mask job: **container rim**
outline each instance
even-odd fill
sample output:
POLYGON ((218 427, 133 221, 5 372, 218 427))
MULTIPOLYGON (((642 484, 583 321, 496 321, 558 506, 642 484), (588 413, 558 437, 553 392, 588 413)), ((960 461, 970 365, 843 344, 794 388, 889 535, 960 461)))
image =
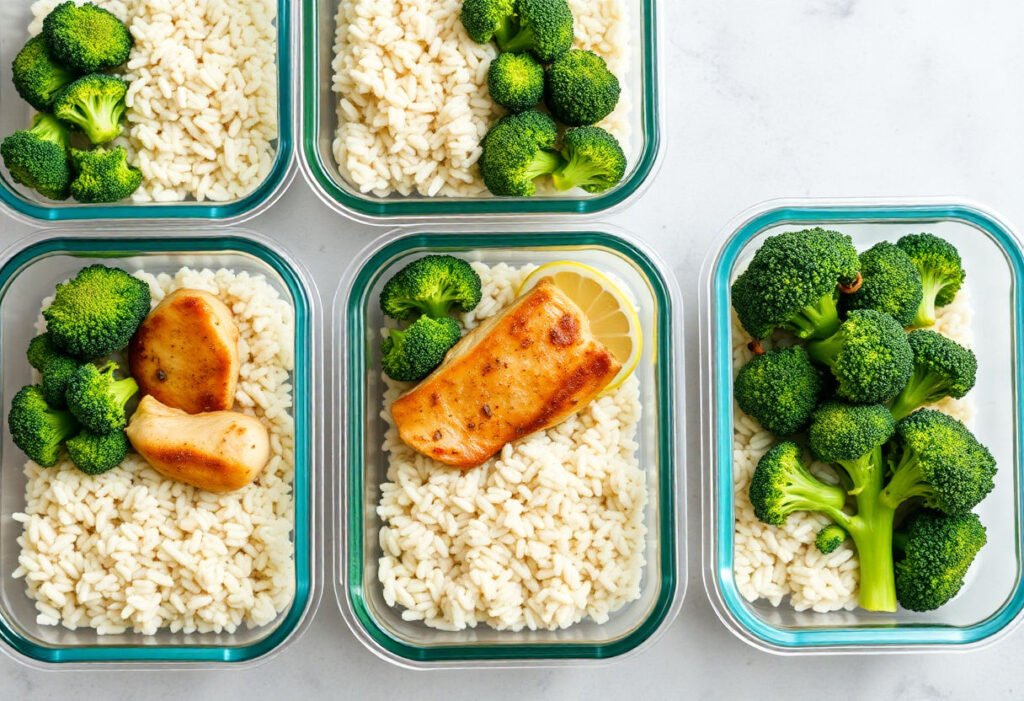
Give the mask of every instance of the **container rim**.
MULTIPOLYGON (((630 634, 606 646, 567 643, 496 644, 423 648, 405 644, 386 633, 368 612, 362 593, 362 559, 350 556, 360 545, 365 521, 361 501, 350 511, 348 494, 362 494, 363 431, 352 430, 332 443, 337 484, 333 486, 337 511, 332 517, 334 582, 335 596, 347 624, 359 641, 379 658, 409 669, 434 669, 506 667, 539 667, 605 663, 638 653, 657 640, 678 614, 686 589, 686 539, 677 534, 678 526, 686 524, 686 486, 684 464, 685 427, 682 412, 676 410, 676 392, 684 392, 684 378, 678 373, 684 358, 681 299, 675 280, 653 253, 623 233, 603 225, 601 232, 573 226, 538 234, 536 227, 502 227, 505 235, 457 225, 441 233, 431 226, 389 232, 369 244, 347 269, 340 282, 334 301, 335 348, 347 348, 350 339, 362 337, 366 294, 384 264, 412 248, 428 248, 432 250, 604 248, 621 255, 637 266, 654 290, 659 304, 655 319, 660 331, 656 353, 661 359, 654 378, 665 398, 660 409, 657 450, 660 464, 668 467, 659 471, 661 584, 658 599, 645 621, 630 634)), ((363 411, 365 359, 358 353, 343 360, 332 359, 336 389, 334 421, 347 426, 361 426, 365 420, 363 411)))
POLYGON ((301 114, 297 124, 298 157, 304 177, 320 200, 337 212, 355 221, 369 225, 384 226, 420 222, 426 217, 440 217, 453 222, 486 218, 499 221, 549 220, 556 215, 587 218, 619 208, 641 194, 651 182, 663 158, 665 135, 659 126, 664 123, 664 105, 661 99, 663 78, 659 71, 662 29, 657 22, 657 0, 634 0, 641 3, 643 54, 641 64, 644 81, 641 119, 644 147, 632 172, 627 179, 611 190, 598 196, 567 198, 544 197, 522 198, 379 198, 355 194, 340 186, 332 175, 337 169, 322 158, 318 149, 320 104, 318 93, 321 66, 318 60, 321 44, 317 28, 319 6, 328 0, 301 0, 301 59, 299 105, 301 114))
MULTIPOLYGON (((1014 229, 992 211, 968 200, 949 198, 834 198, 775 199, 755 206, 736 217, 722 230, 721 245, 714 246, 705 257, 700 283, 700 400, 709 410, 701 415, 702 493, 702 573, 706 592, 718 617, 733 634, 757 649, 780 655, 948 652, 979 649, 1004 637, 1024 620, 1024 584, 1019 567, 1015 590, 997 611, 982 622, 962 627, 930 625, 856 628, 844 626, 815 629, 784 628, 767 624, 749 611, 733 580, 732 545, 734 522, 732 489, 719 489, 719 485, 732 483, 732 446, 731 353, 723 350, 730 323, 730 306, 720 301, 728 298, 730 272, 741 249, 765 228, 783 224, 883 223, 957 221, 977 229, 999 245, 1018 281, 1024 273, 1024 255, 1014 229)), ((1015 410, 1014 464, 1015 503, 1018 514, 1024 513, 1024 464, 1021 460, 1019 440, 1024 430, 1024 415, 1018 402, 1015 410)), ((1024 340, 1024 322, 1018 312, 1012 320, 1016 347, 1024 340)), ((1024 309, 1024 290, 1017 283, 1013 287, 1014 309, 1024 309)), ((1017 379, 1024 370, 1024 358, 1016 352, 1013 364, 1017 379)), ((1018 563, 1024 562, 1024 544, 1018 542, 1018 563)))
POLYGON ((263 181, 254 191, 240 199, 227 202, 119 203, 98 205, 74 204, 60 206, 35 203, 14 191, 5 179, 0 179, 0 208, 19 221, 35 226, 86 221, 101 222, 112 229, 119 226, 135 226, 148 222, 166 226, 194 226, 198 223, 210 226, 235 225, 253 218, 267 209, 283 195, 294 179, 298 166, 295 150, 294 116, 296 106, 292 86, 292 65, 296 63, 297 9, 292 7, 292 0, 277 0, 277 35, 278 143, 272 167, 263 181))
POLYGON ((284 283, 295 305, 296 350, 293 383, 295 434, 294 522, 296 527, 293 536, 296 585, 292 603, 274 630, 248 646, 187 645, 128 645, 77 647, 38 645, 16 633, 0 613, 0 650, 22 664, 42 670, 95 669, 197 669, 252 666, 272 658, 304 633, 320 603, 322 584, 317 555, 322 552, 322 490, 317 489, 323 462, 322 441, 317 441, 322 429, 322 418, 318 413, 317 388, 322 366, 319 294, 309 272, 288 251, 261 234, 240 229, 199 232, 157 227, 141 229, 138 235, 130 238, 99 230, 79 231, 68 228, 38 230, 18 240, 0 252, 0 296, 5 293, 12 279, 41 257, 66 254, 108 258, 154 253, 201 253, 234 252, 250 255, 271 267, 284 283))

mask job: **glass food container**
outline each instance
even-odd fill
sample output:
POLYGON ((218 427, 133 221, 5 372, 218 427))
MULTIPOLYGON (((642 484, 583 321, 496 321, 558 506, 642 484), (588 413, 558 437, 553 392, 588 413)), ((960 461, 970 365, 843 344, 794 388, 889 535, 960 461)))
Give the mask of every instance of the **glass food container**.
POLYGON ((35 233, 0 253, 0 345, 2 369, 2 402, 5 417, 13 395, 32 378, 25 354, 43 298, 52 295, 55 286, 89 264, 104 263, 132 270, 142 268, 153 273, 172 273, 182 266, 228 268, 264 276, 295 309, 294 371, 292 376, 295 430, 294 529, 295 592, 291 605, 265 626, 249 629, 242 625, 234 634, 173 634, 165 630, 151 637, 139 634, 97 635, 93 629, 38 625, 34 602, 25 594, 25 581, 11 576, 18 564, 22 526, 11 515, 24 510, 26 481, 22 468, 26 459, 4 431, 0 461, 0 649, 27 665, 60 668, 97 665, 133 667, 202 666, 217 663, 234 665, 265 659, 293 642, 308 624, 320 600, 316 558, 320 545, 319 511, 321 507, 316 470, 320 459, 317 411, 319 320, 319 298, 309 275, 287 253, 263 237, 248 232, 225 230, 195 234, 153 229, 138 237, 66 229, 35 233))
POLYGON ((654 170, 661 150, 661 123, 659 90, 658 33, 656 0, 623 0, 628 24, 629 69, 622 85, 624 99, 629 98, 631 107, 627 120, 630 137, 626 146, 627 170, 621 184, 596 196, 577 190, 562 194, 539 194, 533 197, 434 197, 393 195, 385 198, 361 192, 341 176, 332 149, 337 123, 338 97, 332 92, 334 47, 338 0, 302 0, 302 104, 300 157, 305 175, 324 202, 341 213, 367 223, 393 224, 402 221, 419 221, 437 214, 464 219, 482 215, 592 214, 617 206, 636 195, 654 170))
POLYGON ((650 252, 625 236, 605 232, 509 230, 500 234, 463 231, 441 233, 421 229, 384 236, 368 246, 350 267, 340 285, 335 302, 335 421, 348 428, 335 442, 338 483, 333 490, 339 506, 334 519, 334 586, 344 617, 360 641, 383 659, 408 667, 539 666, 608 659, 639 650, 665 629, 678 611, 686 581, 685 534, 678 530, 686 522, 682 451, 685 442, 678 399, 683 394, 680 296, 670 275, 650 252), (377 302, 381 287, 393 273, 425 253, 448 253, 473 261, 519 265, 571 259, 617 276, 636 300, 644 336, 643 354, 637 369, 643 413, 638 431, 639 463, 647 471, 646 549, 640 596, 599 625, 587 620, 559 632, 496 631, 484 625, 458 632, 442 632, 402 618, 400 609, 387 606, 377 574, 381 522, 375 511, 388 465, 382 446, 385 424, 380 415, 383 389, 379 355, 380 329, 384 321, 377 302))
MULTIPOLYGON (((297 10, 289 0, 277 0, 277 102, 279 135, 273 164, 267 176, 257 188, 244 198, 224 202, 192 201, 165 203, 136 203, 128 201, 110 204, 82 204, 70 199, 62 202, 50 200, 31 189, 15 183, 5 168, 0 167, 0 207, 22 220, 31 223, 83 220, 135 223, 141 220, 173 220, 182 223, 197 220, 209 220, 219 223, 237 223, 260 214, 281 196, 297 172, 293 143, 292 39, 293 15, 297 10)), ((19 96, 12 83, 11 64, 29 37, 27 29, 32 19, 31 0, 9 0, 0 5, 0 139, 30 125, 34 109, 19 96)))
POLYGON ((1021 405, 1022 278, 1024 263, 1018 238, 999 218, 976 206, 940 202, 848 201, 827 202, 814 201, 770 202, 741 215, 725 232, 722 243, 706 260, 701 287, 703 508, 703 558, 705 586, 718 616, 735 635, 761 649, 781 653, 827 653, 959 650, 978 647, 1000 638, 1020 621, 1024 598, 1022 579, 1024 551, 1020 535, 1024 511, 1018 438, 1023 433, 1021 405), (730 288, 733 278, 742 271, 767 235, 817 226, 838 230, 852 236, 858 250, 911 233, 930 232, 949 240, 960 251, 967 274, 966 289, 973 315, 972 328, 979 369, 977 384, 967 396, 974 404, 973 430, 981 442, 990 448, 998 463, 995 489, 975 510, 987 528, 988 542, 977 557, 958 596, 934 612, 871 613, 860 609, 832 613, 796 612, 785 600, 776 608, 763 599, 751 603, 741 595, 734 577, 734 544, 732 338, 730 288))

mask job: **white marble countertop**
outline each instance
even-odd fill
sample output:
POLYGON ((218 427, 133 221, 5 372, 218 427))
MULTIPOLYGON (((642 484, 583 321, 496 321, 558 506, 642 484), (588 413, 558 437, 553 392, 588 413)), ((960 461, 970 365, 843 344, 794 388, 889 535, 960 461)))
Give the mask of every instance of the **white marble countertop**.
MULTIPOLYGON (((687 307, 687 375, 692 389, 697 374, 695 311, 699 269, 705 255, 733 215, 762 200, 781 197, 942 196, 975 200, 1024 225, 1024 40, 1024 3, 1004 0, 661 0, 667 109, 663 166, 642 198, 610 219, 654 247, 677 274, 687 307)), ((451 671, 416 673, 392 667, 363 648, 346 628, 329 587, 309 631, 290 648, 264 665, 241 672, 146 673, 102 672, 49 673, 29 670, 0 655, 0 699, 207 699, 373 698, 433 700, 527 698, 575 699, 762 698, 813 699, 823 694, 836 699, 1015 698, 1024 694, 1019 662, 1024 655, 1024 628, 988 649, 963 655, 786 658, 762 653, 733 638, 711 611, 702 583, 699 547, 700 509, 696 444, 689 447, 688 592, 678 618, 655 645, 639 655, 610 666, 532 671, 451 671)), ((340 266, 382 230, 353 224, 328 211, 300 178, 274 209, 245 226, 280 239, 312 269, 326 301, 333 295, 340 266)), ((0 238, 7 243, 28 230, 4 218, 0 238)), ((697 437, 698 401, 691 395, 686 406, 691 437, 697 437)))

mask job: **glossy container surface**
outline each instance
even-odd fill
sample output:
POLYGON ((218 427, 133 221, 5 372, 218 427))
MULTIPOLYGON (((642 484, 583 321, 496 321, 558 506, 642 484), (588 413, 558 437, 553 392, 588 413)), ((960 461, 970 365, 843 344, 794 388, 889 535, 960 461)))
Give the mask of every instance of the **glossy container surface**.
POLYGON ((349 216, 368 223, 394 223, 400 221, 420 221, 435 214, 467 219, 480 215, 502 215, 589 214, 603 211, 629 200, 648 179, 656 165, 661 147, 658 47, 657 0, 623 0, 628 24, 629 73, 622 82, 623 92, 632 105, 628 119, 631 140, 626 151, 628 166, 622 183, 600 195, 591 195, 578 190, 565 194, 536 196, 528 198, 484 196, 474 198, 406 196, 395 195, 385 198, 361 192, 342 178, 332 151, 338 121, 337 114, 338 96, 332 92, 335 20, 339 0, 302 0, 302 75, 300 156, 304 172, 314 189, 328 205, 349 216))
MULTIPOLYGON (((279 198, 293 178, 297 168, 294 155, 292 70, 293 32, 297 10, 290 0, 277 0, 277 73, 279 138, 276 145, 275 160, 265 180, 246 197, 228 202, 192 201, 168 203, 147 203, 81 204, 71 199, 61 202, 49 200, 33 190, 14 183, 6 169, 0 166, 0 206, 19 218, 31 223, 82 220, 135 223, 141 220, 181 220, 185 223, 196 220, 210 220, 220 223, 237 223, 257 215, 279 198)), ((4 0, 0 5, 0 139, 30 124, 34 109, 20 98, 12 83, 11 63, 29 37, 27 29, 32 19, 31 0, 4 0)))
POLYGON ((1018 436, 1022 435, 1021 389, 1022 291, 1024 260, 1016 234, 996 217, 975 206, 942 203, 836 202, 799 201, 791 203, 769 203, 745 214, 728 227, 721 247, 706 260, 701 288, 703 507, 703 554, 705 586, 718 615, 736 635, 758 648, 782 653, 959 650, 979 646, 999 638, 1020 621, 1024 606, 1022 524, 1024 513, 1018 436), (832 613, 796 612, 785 602, 774 608, 765 600, 749 603, 740 593, 733 577, 734 520, 732 454, 733 437, 731 281, 744 269, 766 235, 816 226, 827 227, 851 235, 859 251, 881 240, 895 240, 906 234, 927 231, 947 239, 960 249, 967 275, 966 288, 973 314, 972 327, 979 367, 977 384, 968 397, 974 402, 976 436, 993 452, 999 467, 994 491, 975 509, 988 529, 988 543, 976 559, 959 596, 934 612, 882 614, 860 610, 832 613))
POLYGON ((681 309, 674 281, 649 252, 623 236, 586 231, 533 232, 512 230, 500 234, 471 232, 439 233, 424 230, 384 236, 364 250, 341 283, 335 303, 336 343, 332 359, 341 425, 349 428, 335 440, 339 481, 334 491, 338 505, 334 520, 335 591, 344 616, 359 640, 384 659, 408 667, 469 666, 533 666, 613 658, 641 648, 668 625, 678 611, 685 585, 685 534, 678 530, 685 521, 685 483, 682 470, 683 426, 677 398, 683 394, 682 377, 676 374, 682 362, 681 309), (445 252, 470 260, 515 265, 572 259, 612 273, 625 283, 637 301, 645 342, 638 372, 643 413, 638 431, 639 463, 647 472, 648 488, 646 558, 639 599, 624 606, 602 625, 587 621, 558 632, 501 632, 482 625, 459 632, 441 632, 402 618, 400 609, 387 606, 377 575, 380 521, 375 512, 388 463, 381 446, 386 425, 379 415, 383 393, 379 359, 380 331, 384 321, 377 301, 382 284, 397 270, 423 254, 445 252))
POLYGON ((24 581, 10 576, 18 565, 20 525, 11 516, 25 508, 25 479, 22 469, 26 459, 4 431, 0 469, 0 648, 24 663, 64 668, 96 663, 129 666, 183 666, 198 663, 243 663, 265 658, 292 641, 307 626, 319 600, 316 555, 320 546, 319 512, 321 508, 316 467, 319 463, 317 394, 319 301, 309 275, 273 243, 244 231, 219 231, 214 235, 181 235, 165 230, 152 230, 138 238, 68 230, 40 232, 9 247, 0 257, 0 362, 4 415, 15 392, 32 379, 24 350, 32 336, 41 301, 53 292, 54 286, 88 264, 104 263, 129 269, 172 274, 182 266, 234 269, 264 276, 295 309, 295 367, 293 377, 295 436, 295 473, 294 496, 295 593, 292 604, 268 625, 253 629, 241 628, 233 634, 173 634, 164 630, 151 637, 131 633, 101 636, 88 629, 68 630, 62 627, 37 625, 34 603, 26 596, 24 581))

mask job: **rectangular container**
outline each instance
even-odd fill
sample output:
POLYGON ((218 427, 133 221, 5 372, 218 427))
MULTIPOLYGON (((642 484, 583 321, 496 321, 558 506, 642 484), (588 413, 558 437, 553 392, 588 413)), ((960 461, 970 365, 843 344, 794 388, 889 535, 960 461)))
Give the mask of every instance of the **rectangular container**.
POLYGON ((341 282, 335 302, 335 402, 341 424, 349 429, 336 437, 338 483, 335 493, 339 505, 334 521, 335 591, 344 616, 359 640, 381 658, 407 667, 468 666, 532 666, 614 658, 639 649, 665 629, 678 611, 686 581, 685 536, 677 530, 685 521, 685 481, 682 476, 684 431, 676 397, 683 396, 682 377, 676 373, 682 362, 681 309, 675 283, 651 254, 626 237, 602 232, 566 231, 539 233, 522 230, 501 234, 469 232, 443 233, 423 230, 382 237, 362 252, 341 282), (388 466, 381 447, 385 426, 380 414, 383 391, 379 357, 379 332, 384 320, 377 301, 382 285, 393 273, 424 254, 442 252, 489 263, 527 264, 572 259, 615 274, 626 284, 638 302, 645 347, 637 372, 641 381, 640 399, 644 408, 638 432, 639 464, 646 467, 648 480, 646 565, 639 599, 623 607, 603 626, 586 621, 559 632, 499 632, 483 625, 460 632, 440 632, 401 618, 400 611, 386 605, 377 575, 380 521, 375 510, 388 466))
POLYGON ((395 223, 400 220, 421 221, 427 217, 443 215, 465 219, 483 215, 593 214, 617 206, 634 196, 652 173, 660 152, 661 130, 658 63, 657 0, 625 0, 628 15, 630 59, 628 76, 622 81, 623 95, 631 99, 630 126, 631 140, 627 155, 627 171, 619 186, 598 195, 590 195, 578 190, 564 195, 539 195, 527 198, 490 196, 471 198, 409 196, 394 195, 386 198, 361 193, 341 177, 332 150, 337 124, 338 97, 331 91, 333 51, 338 0, 302 0, 302 104, 300 156, 305 176, 324 202, 344 215, 369 223, 395 223))
MULTIPOLYGON (((291 73, 293 61, 293 12, 297 12, 290 0, 278 0, 277 32, 278 40, 277 74, 279 135, 274 163, 265 180, 245 198, 225 202, 193 201, 166 203, 142 203, 82 204, 70 199, 62 202, 52 201, 31 189, 15 183, 5 168, 0 167, 0 206, 24 221, 37 224, 41 221, 98 220, 135 222, 139 220, 210 220, 220 223, 239 222, 256 216, 277 200, 291 182, 297 169, 294 154, 292 105, 293 101, 291 73)), ((31 7, 33 0, 7 0, 0 4, 0 139, 29 126, 35 111, 18 94, 12 82, 11 64, 29 37, 27 29, 32 19, 31 7)))
POLYGON ((134 238, 71 230, 40 232, 9 247, 0 257, 0 399, 5 415, 14 394, 32 379, 24 350, 32 337, 41 302, 60 283, 88 264, 103 263, 131 269, 145 266, 146 271, 172 273, 182 266, 228 268, 263 275, 295 309, 295 367, 293 378, 295 437, 294 531, 296 590, 292 605, 265 627, 238 630, 233 634, 172 634, 164 630, 152 637, 131 633, 101 636, 90 630, 37 625, 34 602, 27 597, 23 580, 10 577, 18 565, 20 525, 11 515, 25 508, 24 454, 14 446, 6 430, 0 450, 0 647, 19 661, 32 665, 65 668, 100 663, 119 663, 123 666, 184 666, 194 663, 244 663, 269 656, 293 640, 306 628, 320 598, 315 558, 319 544, 319 494, 315 467, 319 459, 316 386, 319 303, 316 291, 307 273, 288 255, 262 237, 243 231, 218 231, 213 235, 182 235, 164 230, 147 231, 145 237, 134 238))
POLYGON ((1020 317, 1024 263, 1018 238, 1000 219, 975 206, 943 203, 845 202, 796 201, 764 204, 741 216, 727 230, 720 247, 710 254, 704 267, 701 289, 702 386, 704 527, 703 550, 705 586, 718 616, 735 635, 760 649, 783 653, 956 650, 978 647, 1002 637, 1020 621, 1024 606, 1022 524, 1024 500, 1018 436, 1022 435, 1021 378, 1024 331, 1020 317), (861 610, 834 613, 796 612, 784 601, 777 609, 763 599, 751 604, 740 594, 733 578, 733 387, 730 286, 767 235, 819 226, 850 234, 859 251, 881 240, 894 241, 905 234, 926 231, 950 240, 960 251, 965 266, 979 368, 977 384, 969 395, 975 406, 974 433, 993 452, 999 466, 995 490, 975 509, 988 529, 988 543, 978 556, 959 595, 940 609, 926 613, 874 613, 861 610))

